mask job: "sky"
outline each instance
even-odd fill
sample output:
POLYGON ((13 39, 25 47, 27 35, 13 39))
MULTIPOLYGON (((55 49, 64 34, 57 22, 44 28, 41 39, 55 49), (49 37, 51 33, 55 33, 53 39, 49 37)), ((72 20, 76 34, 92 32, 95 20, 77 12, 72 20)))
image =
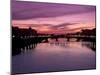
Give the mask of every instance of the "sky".
POLYGON ((11 12, 12 18, 12 26, 16 26, 22 28, 26 28, 33 27, 31 28, 35 29, 40 33, 52 33, 57 34, 68 33, 77 32, 83 29, 90 29, 95 28, 95 20, 96 8, 95 6, 87 5, 83 5, 67 4, 50 3, 38 2, 29 2, 12 0, 12 4, 11 8, 12 8, 11 12))

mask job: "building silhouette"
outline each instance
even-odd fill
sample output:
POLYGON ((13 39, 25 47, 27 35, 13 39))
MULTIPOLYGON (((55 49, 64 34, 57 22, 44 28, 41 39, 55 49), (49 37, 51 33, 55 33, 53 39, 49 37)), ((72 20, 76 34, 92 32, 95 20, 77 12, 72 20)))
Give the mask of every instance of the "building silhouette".
POLYGON ((15 37, 23 37, 36 36, 37 35, 37 31, 36 30, 31 28, 31 27, 25 29, 25 28, 12 27, 12 36, 15 37))

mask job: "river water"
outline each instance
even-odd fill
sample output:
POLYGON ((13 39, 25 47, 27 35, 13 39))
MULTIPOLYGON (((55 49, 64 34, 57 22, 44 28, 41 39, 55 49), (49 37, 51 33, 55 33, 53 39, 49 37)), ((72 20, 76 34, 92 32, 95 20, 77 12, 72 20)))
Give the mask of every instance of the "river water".
POLYGON ((73 40, 69 41, 68 41, 65 39, 61 38, 57 40, 53 39, 48 39, 48 42, 40 43, 34 46, 36 47, 34 48, 29 49, 25 50, 21 50, 23 51, 19 54, 14 56, 12 56, 12 73, 31 73, 44 72, 61 71, 79 70, 91 69, 95 69, 96 67, 96 59, 95 44, 94 44, 91 42, 81 42, 83 41, 78 42, 73 40))

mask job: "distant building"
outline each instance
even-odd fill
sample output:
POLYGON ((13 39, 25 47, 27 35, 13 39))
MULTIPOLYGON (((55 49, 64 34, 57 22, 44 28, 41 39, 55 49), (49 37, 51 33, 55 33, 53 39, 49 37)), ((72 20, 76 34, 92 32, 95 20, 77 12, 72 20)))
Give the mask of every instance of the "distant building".
POLYGON ((91 35, 95 36, 96 34, 96 28, 92 29, 91 30, 89 29, 85 29, 81 31, 81 35, 87 35, 87 36, 91 35))
POLYGON ((37 35, 37 31, 34 29, 33 29, 30 27, 27 29, 15 27, 12 27, 12 36, 15 37, 19 37, 23 36, 21 37, 28 36, 36 36, 37 35))

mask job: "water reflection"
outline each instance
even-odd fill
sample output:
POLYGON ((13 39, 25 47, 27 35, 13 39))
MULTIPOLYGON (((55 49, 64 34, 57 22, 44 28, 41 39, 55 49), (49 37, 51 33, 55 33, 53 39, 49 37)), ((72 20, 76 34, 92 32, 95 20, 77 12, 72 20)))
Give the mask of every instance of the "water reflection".
POLYGON ((83 41, 82 46, 85 46, 89 48, 94 51, 96 51, 96 42, 86 42, 84 43, 83 41))
POLYGON ((34 50, 36 48, 37 44, 32 44, 28 46, 24 46, 26 47, 20 49, 21 51, 21 53, 25 53, 31 50, 34 50))
POLYGON ((52 45, 56 45, 64 47, 76 48, 81 47, 87 47, 94 51, 96 51, 96 42, 92 42, 88 41, 89 42, 85 41, 75 41, 78 39, 72 39, 69 41, 66 39, 61 38, 57 40, 56 39, 50 40, 52 39, 47 39, 49 40, 48 44, 49 43, 52 45))
POLYGON ((15 47, 12 53, 13 56, 23 53, 27 52, 31 50, 34 50, 37 45, 37 43, 33 43, 33 44, 22 47, 19 48, 19 47, 15 49, 15 47))
POLYGON ((96 55, 94 51, 93 51, 95 47, 95 43, 89 42, 85 42, 79 41, 81 42, 76 42, 75 39, 71 41, 67 41, 67 39, 61 38, 57 39, 59 40, 53 39, 43 40, 42 43, 39 43, 34 45, 34 44, 29 47, 28 47, 23 50, 22 48, 21 53, 22 54, 17 55, 12 57, 12 72, 15 73, 21 73, 38 72, 42 72, 55 71, 68 70, 72 70, 89 69, 95 69, 96 65, 96 55))

